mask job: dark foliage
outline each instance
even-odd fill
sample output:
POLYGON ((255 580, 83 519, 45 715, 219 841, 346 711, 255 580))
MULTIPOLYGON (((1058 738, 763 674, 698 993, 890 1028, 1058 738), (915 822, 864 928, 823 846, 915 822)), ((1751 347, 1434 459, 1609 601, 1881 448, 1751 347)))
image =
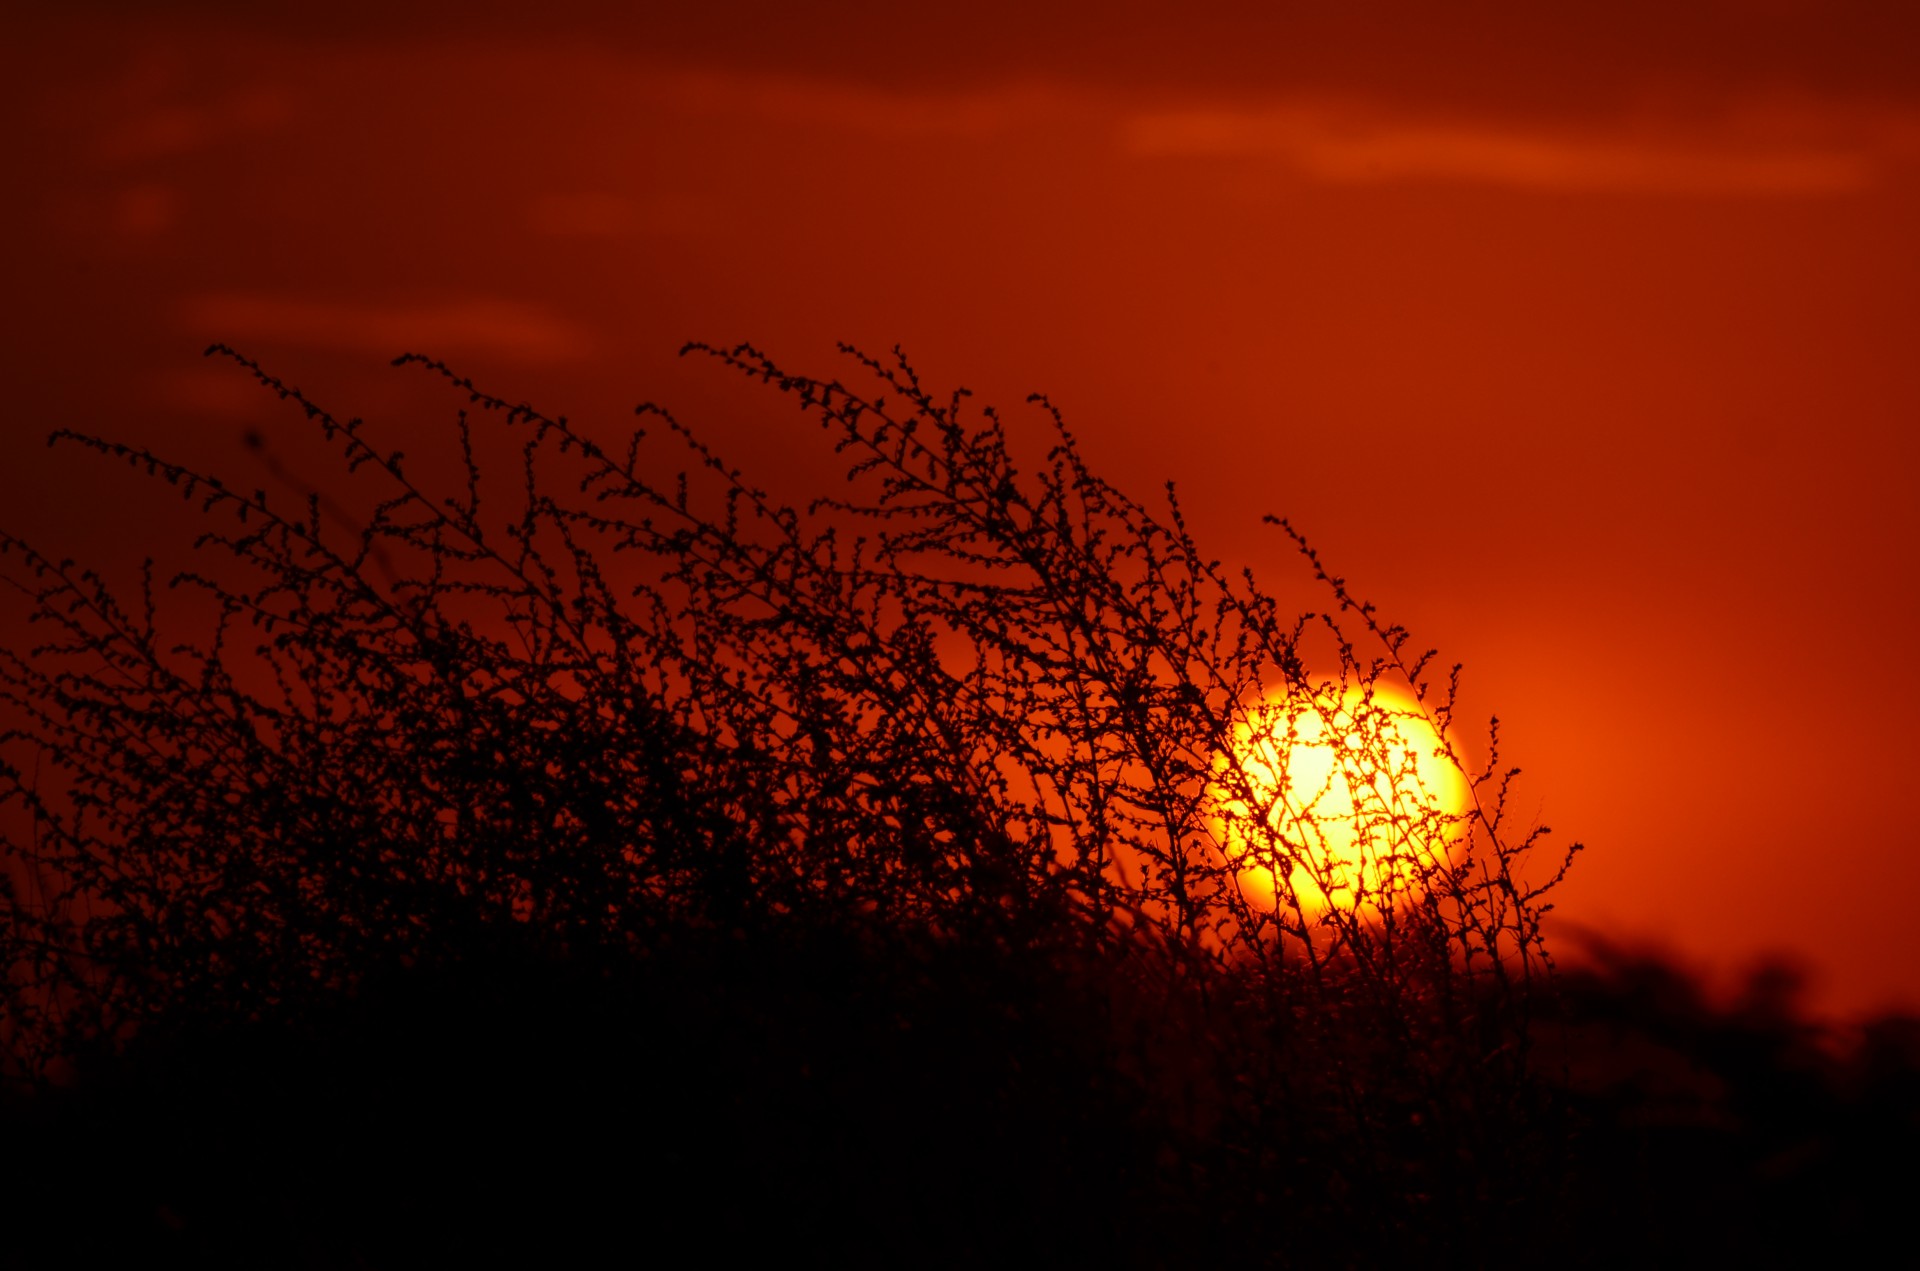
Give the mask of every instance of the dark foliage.
POLYGON ((48 1260, 157 1248, 200 1263, 259 1264, 263 1250, 329 1265, 414 1265, 447 1255, 548 1257, 603 1241, 835 1252, 860 1261, 1373 1262, 1404 1255, 1482 1262, 1533 1248, 1553 1226, 1670 1220, 1658 1206, 1615 1212, 1590 1196, 1594 1165, 1625 1149, 1614 1109, 1541 1075, 1542 898, 1567 865, 1527 866, 1539 834, 1506 831, 1507 770, 1469 767, 1451 741, 1453 686, 1301 546, 1332 612, 1299 614, 1200 551, 1172 499, 1158 515, 1095 477, 1043 400, 1053 447, 1022 472, 997 414, 927 392, 905 363, 862 360, 870 390, 790 375, 744 347, 710 354, 795 401, 851 464, 846 486, 799 508, 764 494, 658 407, 640 409, 692 458, 682 473, 639 431, 619 442, 484 393, 422 358, 466 399, 446 455, 413 464, 237 356, 334 450, 344 478, 293 508, 108 439, 64 437, 175 485, 206 517, 194 567, 124 598, 97 575, 0 537, 40 643, 0 660, 5 1054, 24 1197, 48 1260), (1432 725, 1435 755, 1415 755, 1402 725, 1432 725), (1442 798, 1427 761, 1451 771, 1463 799, 1442 798))
POLYGON ((1318 679, 1305 646, 1314 625, 1200 553, 1172 503, 1165 523, 1088 472, 1064 427, 1037 473, 1017 470, 997 415, 933 399, 905 367, 868 363, 882 395, 788 375, 746 348, 716 356, 794 398, 853 462, 845 493, 798 510, 772 501, 656 407, 698 462, 694 473, 653 472, 643 431, 612 448, 571 425, 452 382, 519 448, 517 479, 489 486, 476 459, 479 426, 462 412, 451 488, 418 479, 357 420, 343 423, 256 369, 316 425, 369 498, 365 526, 347 535, 328 525, 318 491, 297 514, 131 446, 62 434, 176 486, 215 520, 199 544, 214 559, 173 579, 211 607, 210 634, 184 643, 159 619, 152 582, 125 604, 96 576, 3 540, 46 641, 0 673, 14 715, 0 793, 13 818, 15 984, 8 1018, 29 1067, 184 1006, 251 1019, 348 987, 366 968, 461 946, 503 923, 529 926, 555 951, 634 947, 662 926, 749 927, 772 916, 926 929, 967 941, 1097 956, 1118 940, 1267 965, 1290 992, 1345 993, 1400 1028, 1424 1011, 1468 1011, 1467 986, 1530 975, 1539 963, 1537 898, 1501 831, 1502 798, 1446 808, 1392 743, 1395 714, 1375 693, 1398 678, 1445 733, 1452 702, 1400 656, 1406 639, 1320 574, 1376 648, 1367 661, 1331 617, 1318 679), (1308 735, 1330 734, 1359 806, 1342 813, 1272 779, 1308 735), (1278 875, 1278 902, 1256 903, 1244 881, 1258 867, 1278 875), (1337 831, 1368 864, 1350 867, 1327 844, 1337 831))
MULTIPOLYGON (((1040 981, 1015 962, 941 946, 879 951, 829 939, 773 945, 707 936, 611 972, 500 949, 433 974, 386 976, 289 1028, 197 1024, 94 1067, 75 1087, 7 1107, 4 1176, 15 1266, 88 1266, 132 1258, 196 1266, 408 1266, 449 1262, 573 1264, 653 1260, 676 1248, 719 1258, 823 1256, 858 1265, 1380 1265, 1406 1256, 1471 1267, 1540 1257, 1576 1267, 1778 1264, 1900 1246, 1920 1127, 1920 1022, 1889 1017, 1844 1047, 1798 1018, 1711 1006, 1685 978, 1653 960, 1629 959, 1571 973, 1543 1035, 1545 1098, 1518 1132, 1559 1149, 1531 1171, 1501 1173, 1403 1141, 1397 1171, 1443 1178, 1408 1214, 1394 1198, 1363 1194, 1364 1162, 1312 1129, 1313 1110, 1265 1099, 1265 1125, 1169 1123, 1173 1091, 1148 1092, 1102 1037, 1084 985, 1040 981)), ((1215 1044, 1173 1029, 1157 1052, 1197 1067, 1215 1044)))
POLYGON ((1724 1260, 1771 1266, 1911 1247, 1906 1201, 1920 1175, 1920 1020, 1891 1014, 1843 1029, 1815 1024, 1799 1007, 1796 975, 1785 965, 1761 966, 1738 1001, 1715 1005, 1702 987, 1659 957, 1601 947, 1579 970, 1560 976, 1554 1007, 1542 1028, 1544 1069, 1564 1091, 1574 1170, 1560 1227, 1576 1238, 1583 1260, 1601 1266, 1628 1260, 1673 1266, 1724 1260))

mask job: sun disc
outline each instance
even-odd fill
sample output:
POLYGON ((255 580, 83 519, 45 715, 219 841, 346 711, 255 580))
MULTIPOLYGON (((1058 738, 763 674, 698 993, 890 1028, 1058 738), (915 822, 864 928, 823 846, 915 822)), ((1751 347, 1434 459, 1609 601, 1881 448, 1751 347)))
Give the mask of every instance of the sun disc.
POLYGON ((1236 725, 1233 749, 1219 764, 1218 834, 1246 900, 1264 910, 1295 909, 1312 918, 1332 909, 1380 911, 1418 895, 1448 861, 1471 808, 1470 784, 1446 742, 1418 701, 1405 691, 1380 683, 1341 690, 1329 686, 1268 698, 1236 725))

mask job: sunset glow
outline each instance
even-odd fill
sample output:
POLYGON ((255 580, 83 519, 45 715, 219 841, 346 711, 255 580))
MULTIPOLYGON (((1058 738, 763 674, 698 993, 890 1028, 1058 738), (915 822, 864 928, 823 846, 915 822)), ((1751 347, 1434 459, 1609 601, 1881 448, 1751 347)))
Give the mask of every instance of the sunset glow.
POLYGON ((1920 849, 1910 795, 1920 751, 1920 332, 1920 4, 1887 0, 1370 0, 495 3, 67 0, 9 6, 3 79, 6 426, 0 428, 0 1142, 0 1267, 582 1265, 682 1248, 684 1260, 906 1266, 1818 1265, 1909 1243, 1907 1163, 1920 1156, 1920 849))
POLYGON ((1247 863, 1238 872, 1244 895, 1260 909, 1295 908, 1309 918, 1335 907, 1349 911, 1379 911, 1420 891, 1432 870, 1446 861, 1471 803, 1468 782, 1425 712, 1410 694, 1379 683, 1368 689, 1323 687, 1311 695, 1298 692, 1268 701, 1237 728, 1235 756, 1222 764, 1223 811, 1219 819, 1220 837, 1230 860, 1247 863), (1282 890, 1277 877, 1285 866, 1289 886, 1282 890))
POLYGON ((311 13, 192 0, 157 7, 91 0, 10 14, 9 140, 9 429, 0 430, 0 528, 133 573, 178 500, 145 502, 43 444, 54 426, 108 431, 299 501, 265 462, 308 475, 319 459, 207 345, 226 343, 324 401, 354 404, 394 447, 423 460, 447 443, 427 381, 387 365, 401 352, 429 353, 510 399, 549 404, 616 440, 643 398, 710 425, 716 450, 779 493, 840 479, 799 417, 772 421, 684 343, 744 341, 830 377, 840 343, 912 354, 931 387, 1009 411, 1044 390, 1116 486, 1150 494, 1172 479, 1227 572, 1312 591, 1291 543, 1258 518, 1285 515, 1380 609, 1463 668, 1457 737, 1478 747, 1494 714, 1521 780, 1514 815, 1591 845, 1550 920, 1668 945, 1727 974, 1773 949, 1808 961, 1822 1005, 1843 1013, 1920 1003, 1920 933, 1904 912, 1920 873, 1906 830, 1920 662, 1872 654, 1920 620, 1920 358, 1920 6, 1881 3, 1528 4, 1327 6, 1220 0, 1118 11, 1084 4, 846 5, 623 6, 583 0, 531 7, 337 2, 311 13), (1875 693, 1765 693, 1783 666, 1872 666, 1875 693), (1767 736, 1849 738, 1843 746, 1754 746, 1767 736), (1845 801, 1771 798, 1781 789, 1849 790, 1845 801))

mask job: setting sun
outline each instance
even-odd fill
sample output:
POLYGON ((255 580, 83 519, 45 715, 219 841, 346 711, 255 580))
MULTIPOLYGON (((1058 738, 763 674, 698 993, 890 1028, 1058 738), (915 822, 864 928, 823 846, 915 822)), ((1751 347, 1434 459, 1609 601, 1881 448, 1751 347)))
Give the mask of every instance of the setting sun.
POLYGON ((1311 917, 1336 906, 1343 910, 1380 909, 1422 889, 1432 870, 1445 863, 1470 806, 1470 786, 1425 712, 1408 692, 1377 683, 1367 688, 1326 686, 1269 700, 1236 726, 1233 756, 1220 761, 1220 838, 1248 899, 1261 908, 1294 908, 1311 917))

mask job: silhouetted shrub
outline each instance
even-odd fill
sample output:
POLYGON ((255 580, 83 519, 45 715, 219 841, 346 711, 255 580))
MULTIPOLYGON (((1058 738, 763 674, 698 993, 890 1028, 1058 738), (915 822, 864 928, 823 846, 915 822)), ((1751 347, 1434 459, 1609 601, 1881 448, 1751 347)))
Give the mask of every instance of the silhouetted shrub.
MULTIPOLYGON (((1540 900, 1567 866, 1525 867, 1540 832, 1507 836, 1507 770, 1469 767, 1452 741, 1453 685, 1298 542, 1330 608, 1300 613, 1200 550, 1173 499, 1157 514, 1091 474, 1061 419, 1037 398, 1054 443, 1032 472, 1016 466, 999 415, 926 390, 906 363, 861 359, 870 389, 791 375, 745 346, 709 354, 795 403, 850 463, 846 486, 796 507, 765 494, 660 407, 640 408, 691 456, 681 472, 642 430, 617 439, 494 397, 424 358, 463 398, 443 482, 230 352, 315 427, 342 462, 341 482, 295 508, 110 439, 60 435, 180 488, 207 516, 194 567, 122 599, 99 576, 0 538, 44 642, 0 661, 10 727, 1 735, 8 1073, 28 1086, 123 1055, 271 1053, 210 1086, 154 1058, 187 1106, 282 1071, 322 1088, 335 1070, 359 1107, 394 1106, 363 1083, 458 1071, 420 1135, 521 1144, 545 1122, 495 1091, 525 1071, 545 1101, 571 1079, 532 1038, 562 1038, 594 1097, 564 1115, 634 1130, 668 1105, 666 1138, 739 1186, 795 1233, 986 1254, 1005 1231, 1134 1240, 1138 1261, 1283 1252, 1283 1260, 1482 1248, 1512 1237, 1564 1161, 1531 1060, 1530 987, 1545 967, 1540 900), (982 1224, 926 1230, 930 1191, 982 1224), (1414 752, 1399 726, 1417 716, 1435 728, 1434 756, 1414 752), (453 1013, 372 1017, 423 992, 453 1013), (1465 802, 1441 797, 1428 763, 1451 769, 1465 802), (913 1111, 936 1113, 937 1137, 913 1137, 913 1111), (359 496, 366 515, 343 531, 338 510, 359 496)), ((690 1211, 682 1167, 652 1164, 620 1198, 653 1224, 690 1211)))
POLYGON ((1661 958, 1601 944, 1577 968, 1562 973, 1542 1026, 1542 1061, 1564 1099, 1569 1169, 1552 1228, 1567 1235, 1587 1265, 1616 1265, 1623 1260, 1676 1266, 1731 1259, 1767 1266, 1901 1245, 1920 1132, 1920 1030, 1913 1019, 1891 1014, 1843 1029, 1813 1023, 1794 999, 1796 977, 1784 962, 1757 967, 1740 1001, 1716 1005, 1702 986, 1661 958))

